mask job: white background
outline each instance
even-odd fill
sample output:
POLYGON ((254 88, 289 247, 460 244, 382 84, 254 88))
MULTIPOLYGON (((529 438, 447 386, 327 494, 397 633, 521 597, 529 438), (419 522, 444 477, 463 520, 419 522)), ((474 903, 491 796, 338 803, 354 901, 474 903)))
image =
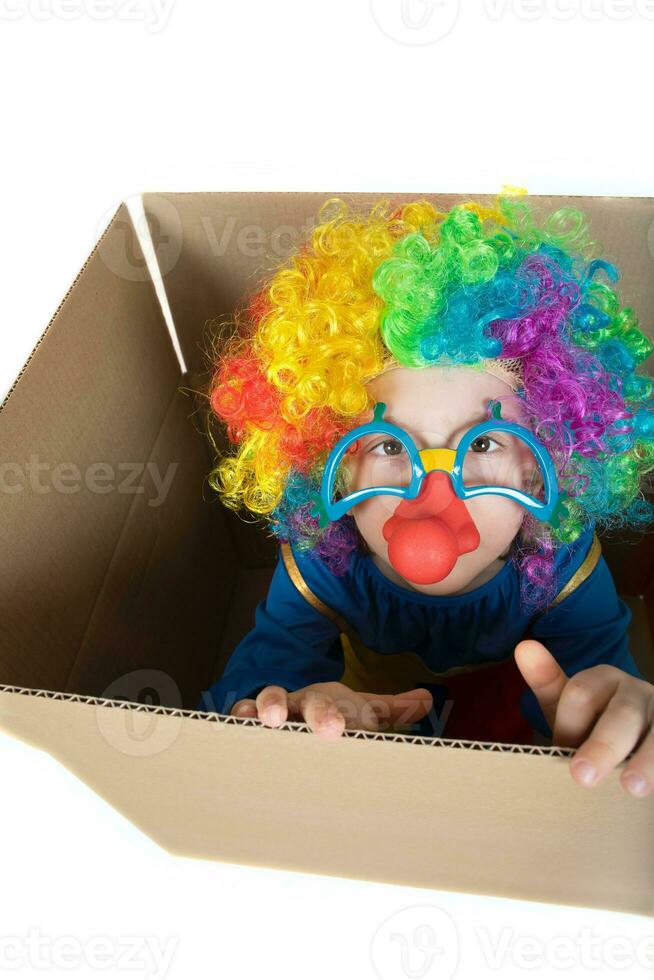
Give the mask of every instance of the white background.
MULTIPOLYGON (((654 195, 651 52, 654 46, 654 2, 646 0, 525 0, 467 3, 388 0, 257 0, 224 4, 185 0, 26 0, 0 0, 0 73, 2 81, 2 262, 0 392, 3 397, 118 203, 144 191, 269 189, 496 192, 507 182, 532 193, 654 195)), ((10 954, 20 966, 1 965, 9 976, 168 977, 406 978, 411 977, 654 977, 652 919, 170 858, 48 756, 0 736, 0 941, 14 937, 10 954), (424 925, 431 924, 445 952, 429 958, 424 925), (108 936, 109 951, 92 967, 93 940, 108 936), (145 940, 171 961, 161 969, 145 940), (589 959, 579 941, 585 931, 591 942, 589 959), (484 946, 500 948, 500 968, 484 946), (650 936, 649 959, 639 942, 650 936)))

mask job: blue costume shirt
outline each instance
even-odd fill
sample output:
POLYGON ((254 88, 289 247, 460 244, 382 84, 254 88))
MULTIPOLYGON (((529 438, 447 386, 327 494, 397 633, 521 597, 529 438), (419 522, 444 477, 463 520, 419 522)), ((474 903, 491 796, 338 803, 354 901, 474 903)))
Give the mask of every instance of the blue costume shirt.
MULTIPOLYGON (((556 553, 555 568, 558 589, 575 586, 566 596, 540 616, 524 612, 519 601, 519 582, 516 568, 510 559, 489 581, 466 593, 450 596, 429 596, 393 583, 375 566, 370 555, 355 554, 345 576, 335 576, 318 557, 281 546, 267 596, 255 609, 255 625, 232 652, 222 677, 204 692, 197 709, 228 714, 236 700, 254 697, 265 686, 275 684, 292 691, 316 682, 341 681, 354 690, 393 694, 425 686, 433 694, 436 717, 443 709, 450 685, 473 669, 482 691, 491 691, 486 681, 492 674, 476 669, 501 664, 514 671, 512 691, 518 691, 515 708, 525 722, 548 737, 552 734, 536 698, 520 676, 512 654, 517 643, 529 635, 545 645, 568 676, 596 664, 611 664, 636 677, 643 677, 630 653, 627 632, 632 613, 618 594, 607 565, 591 529, 556 553), (573 576, 581 570, 581 584, 576 585, 573 576)), ((498 693, 483 698, 483 709, 490 717, 511 709, 498 693)), ((414 728, 416 734, 434 734, 433 716, 414 728)), ((446 725, 440 735, 453 738, 446 725)), ((503 741, 513 741, 509 734, 497 736, 503 741)))

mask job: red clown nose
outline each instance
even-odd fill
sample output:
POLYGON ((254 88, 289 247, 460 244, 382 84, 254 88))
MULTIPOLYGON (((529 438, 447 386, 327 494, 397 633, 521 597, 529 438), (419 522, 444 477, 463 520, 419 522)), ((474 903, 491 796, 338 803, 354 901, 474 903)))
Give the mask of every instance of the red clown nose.
POLYGON ((480 542, 479 533, 463 502, 455 495, 449 474, 441 470, 433 470, 425 476, 420 493, 416 498, 403 500, 383 526, 382 533, 388 544, 389 561, 395 570, 407 580, 419 584, 431 584, 442 580, 452 571, 459 556, 477 548, 480 542))

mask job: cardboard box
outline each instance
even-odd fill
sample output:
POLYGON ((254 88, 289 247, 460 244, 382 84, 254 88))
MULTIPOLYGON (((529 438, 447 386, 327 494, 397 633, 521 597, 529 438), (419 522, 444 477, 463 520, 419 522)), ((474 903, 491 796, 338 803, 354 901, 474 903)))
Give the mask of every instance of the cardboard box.
MULTIPOLYGON (((205 482, 212 458, 201 418, 206 321, 229 314, 304 233, 327 193, 145 193, 143 201, 178 342, 174 342, 126 205, 121 205, 42 335, 0 409, 0 435, 3 457, 0 682, 0 724, 4 730, 50 753, 168 851, 189 856, 379 881, 654 914, 654 798, 631 799, 618 784, 619 768, 591 792, 576 786, 568 772, 570 749, 454 741, 388 733, 349 732, 327 744, 298 722, 273 731, 257 721, 194 712, 201 691, 221 674, 229 653, 253 624, 254 607, 265 596, 276 558, 277 542, 255 525, 224 509, 205 482)), ((622 292, 650 334, 654 323, 654 198, 542 198, 544 210, 572 201, 584 207, 606 255, 622 269, 622 292)), ((602 542, 620 592, 633 605, 632 647, 643 671, 654 681, 650 634, 654 616, 654 538, 650 533, 602 542)), ((446 209, 457 200, 490 195, 427 195, 446 209)), ((339 194, 349 200, 375 201, 379 194, 339 194)), ((396 202, 419 195, 388 193, 396 202)))

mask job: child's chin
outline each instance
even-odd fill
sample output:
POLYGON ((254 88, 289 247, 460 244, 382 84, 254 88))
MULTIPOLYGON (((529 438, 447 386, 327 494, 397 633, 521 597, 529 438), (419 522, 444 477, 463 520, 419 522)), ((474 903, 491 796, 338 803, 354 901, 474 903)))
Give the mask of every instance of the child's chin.
POLYGON ((459 557, 452 571, 443 579, 435 583, 429 584, 408 582, 408 586, 426 595, 443 596, 452 595, 471 590, 484 583, 500 570, 500 562, 495 568, 496 560, 486 561, 479 561, 478 556, 468 556, 464 555, 459 557))

